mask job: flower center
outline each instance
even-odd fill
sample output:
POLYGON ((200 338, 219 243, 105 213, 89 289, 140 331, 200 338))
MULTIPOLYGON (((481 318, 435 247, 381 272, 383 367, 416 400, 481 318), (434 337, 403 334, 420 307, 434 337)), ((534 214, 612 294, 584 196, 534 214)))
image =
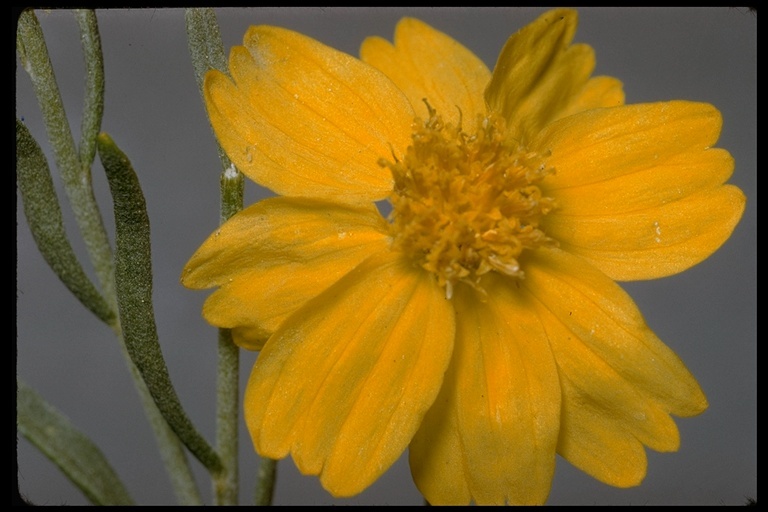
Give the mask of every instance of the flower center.
POLYGON ((383 159, 378 163, 390 169, 394 178, 394 189, 390 197, 392 212, 390 216, 393 246, 412 258, 417 264, 435 275, 439 285, 445 287, 447 299, 451 299, 455 284, 463 281, 486 295, 479 283, 483 275, 492 270, 514 278, 524 278, 518 259, 524 250, 557 244, 538 228, 541 218, 555 207, 554 199, 543 196, 537 184, 555 170, 546 166, 542 156, 527 151, 515 141, 507 137, 504 120, 497 115, 478 117, 476 132, 471 135, 462 130, 461 119, 456 127, 445 123, 428 103, 429 119, 425 122, 418 118, 414 122, 413 144, 408 147, 404 160, 392 163, 383 159))

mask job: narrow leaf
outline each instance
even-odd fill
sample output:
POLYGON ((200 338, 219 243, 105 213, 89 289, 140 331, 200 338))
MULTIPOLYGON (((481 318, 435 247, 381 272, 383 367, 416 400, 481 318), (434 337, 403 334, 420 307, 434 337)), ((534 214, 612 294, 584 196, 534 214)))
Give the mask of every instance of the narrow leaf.
POLYGON ((100 319, 111 326, 115 322, 116 315, 88 278, 78 260, 65 233, 60 206, 54 187, 47 161, 41 149, 24 124, 16 120, 16 157, 17 183, 21 193, 24 210, 32 234, 38 248, 48 264, 59 278, 80 302, 100 319))
POLYGON ((80 161, 74 142, 41 27, 33 9, 27 9, 19 16, 17 28, 17 50, 23 67, 30 77, 42 114, 49 142, 53 151, 54 159, 61 176, 64 188, 104 295, 110 300, 114 296, 113 281, 112 252, 98 205, 93 192, 90 165, 80 161))
POLYGON ((133 501, 115 472, 99 448, 73 425, 69 420, 50 405, 36 392, 21 381, 17 381, 17 428, 24 436, 61 469, 64 474, 78 487, 94 505, 132 505, 133 501))
POLYGON ((100 37, 95 11, 91 10, 75 10, 74 13, 80 28, 81 38, 86 66, 86 82, 81 130, 81 140, 79 150, 80 163, 85 166, 90 166, 95 158, 96 148, 96 139, 99 133, 104 107, 104 68, 100 37))
POLYGON ((128 159, 107 134, 101 133, 97 139, 98 152, 108 180, 114 203, 114 212, 116 231, 115 275, 120 319, 127 351, 140 372, 160 412, 179 438, 203 465, 215 474, 221 471, 221 463, 217 454, 195 429, 182 407, 170 379, 159 345, 152 303, 152 279, 149 220, 144 197, 137 177, 128 159))
MULTIPOLYGON (((209 70, 215 69, 228 74, 228 65, 224 50, 216 15, 212 8, 188 8, 185 12, 185 19, 189 49, 197 85, 202 99, 204 76, 209 70)), ((243 180, 242 176, 232 163, 217 141, 217 152, 224 171, 222 179, 229 175, 230 187, 240 187, 240 208, 242 208, 242 198, 243 180)), ((222 209, 229 209, 226 205, 222 209)))
POLYGON ((228 74, 227 60, 224 51, 218 23, 213 8, 190 8, 185 11, 185 18, 189 47, 198 87, 202 89, 203 78, 208 69, 215 69, 228 74))

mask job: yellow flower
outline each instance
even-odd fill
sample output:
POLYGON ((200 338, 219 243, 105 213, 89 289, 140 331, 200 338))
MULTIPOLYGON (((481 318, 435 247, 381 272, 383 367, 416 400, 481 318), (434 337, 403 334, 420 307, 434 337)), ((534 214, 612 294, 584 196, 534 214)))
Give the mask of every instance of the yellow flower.
POLYGON ((492 74, 476 56, 449 37, 412 18, 400 21, 392 44, 375 36, 362 43, 361 61, 287 29, 252 26, 230 56, 230 77, 212 70, 205 78, 205 98, 212 124, 226 153, 247 176, 279 194, 243 210, 212 235, 189 261, 181 280, 190 288, 218 287, 202 310, 209 323, 231 329, 239 346, 260 351, 243 399, 246 422, 258 454, 275 459, 291 455, 303 474, 316 474, 331 494, 344 497, 364 491, 408 448, 413 479, 432 504, 543 503, 549 494, 557 453, 598 480, 619 487, 637 485, 646 474, 646 450, 675 451, 680 441, 672 416, 693 416, 708 407, 703 392, 678 357, 655 336, 628 295, 614 281, 658 278, 683 271, 708 257, 728 238, 742 215, 746 199, 738 188, 724 184, 734 170, 730 153, 713 147, 721 130, 721 114, 711 105, 681 101, 625 106, 621 82, 611 77, 591 77, 595 59, 590 46, 571 43, 578 21, 572 10, 549 11, 507 40, 492 74), (390 201, 392 212, 385 219, 375 202, 390 201))

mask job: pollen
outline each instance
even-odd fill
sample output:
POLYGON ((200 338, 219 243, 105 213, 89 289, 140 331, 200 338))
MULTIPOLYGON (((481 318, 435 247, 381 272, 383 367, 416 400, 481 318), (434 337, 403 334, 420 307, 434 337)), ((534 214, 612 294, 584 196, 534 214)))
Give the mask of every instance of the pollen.
POLYGON ((504 121, 499 115, 479 116, 475 121, 476 129, 469 133, 463 131, 461 116, 456 126, 444 123, 441 116, 427 103, 429 117, 427 121, 417 118, 413 125, 412 143, 402 160, 395 158, 393 163, 383 159, 378 163, 390 169, 394 179, 394 189, 389 199, 392 205, 390 222, 393 247, 411 258, 415 264, 434 274, 439 285, 444 287, 449 300, 457 283, 466 283, 485 295, 481 281, 484 275, 492 271, 517 279, 525 278, 519 260, 523 251, 558 245, 539 228, 542 218, 556 207, 553 199, 542 195, 538 184, 555 170, 546 165, 545 156, 528 151, 508 135, 504 121))

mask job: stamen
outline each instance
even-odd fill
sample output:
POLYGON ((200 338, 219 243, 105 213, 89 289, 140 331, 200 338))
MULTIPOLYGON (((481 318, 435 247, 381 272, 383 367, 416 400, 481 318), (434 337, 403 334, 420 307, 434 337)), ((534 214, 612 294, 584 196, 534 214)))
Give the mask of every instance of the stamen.
POLYGON ((390 216, 394 247, 412 258, 416 264, 435 275, 439 284, 445 287, 447 300, 452 298, 457 282, 466 283, 485 295, 480 282, 483 276, 492 270, 516 279, 525 277, 518 261, 522 251, 557 245, 539 229, 540 220, 556 206, 553 199, 542 195, 538 183, 553 172, 540 155, 528 151, 517 142, 507 137, 503 119, 496 115, 478 116, 476 133, 468 134, 461 129, 461 110, 458 125, 445 124, 440 115, 424 100, 430 116, 426 122, 417 118, 414 123, 413 144, 409 146, 403 159, 392 162, 381 159, 380 165, 389 167, 394 179, 394 190, 390 197, 392 208, 390 216))

